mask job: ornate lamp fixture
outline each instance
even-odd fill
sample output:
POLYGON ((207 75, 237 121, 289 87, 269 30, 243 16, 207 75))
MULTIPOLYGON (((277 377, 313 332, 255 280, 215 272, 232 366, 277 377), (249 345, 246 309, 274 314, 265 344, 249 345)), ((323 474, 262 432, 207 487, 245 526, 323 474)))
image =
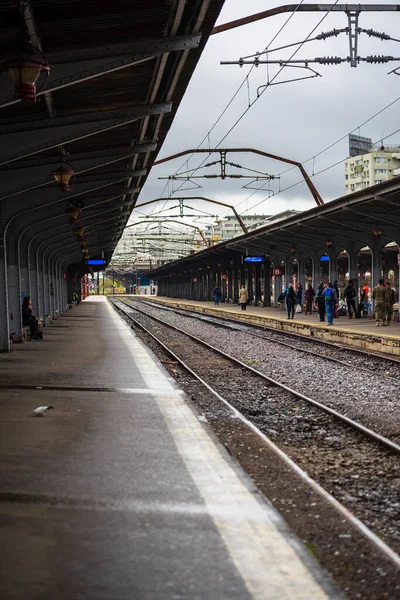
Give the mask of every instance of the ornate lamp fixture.
MULTIPOLYGON (((50 174, 55 180, 59 185, 61 191, 70 191, 70 181, 72 177, 76 175, 76 174, 72 166, 66 159, 67 154, 64 148, 61 146, 58 148, 59 152, 60 162, 61 162, 60 166, 50 174)), ((75 204, 79 207, 78 203, 75 204)))
POLYGON ((327 239, 325 242, 325 244, 327 248, 331 248, 333 245, 333 240, 331 239, 327 239))
POLYGON ((297 249, 295 245, 294 244, 291 248, 291 253, 294 254, 297 252, 297 249))
POLYGON ((383 231, 380 227, 377 226, 372 229, 372 232, 375 237, 375 238, 379 238, 382 235, 383 231))
POLYGON ((36 83, 40 75, 44 72, 46 76, 40 89, 43 89, 50 72, 50 67, 44 54, 29 41, 24 41, 20 50, 10 56, 5 58, 0 67, 0 71, 8 71, 14 82, 15 86, 14 96, 16 100, 20 100, 25 103, 34 102, 37 94, 36 87, 36 83))
POLYGON ((59 185, 61 191, 69 191, 70 189, 69 184, 71 177, 75 175, 75 171, 71 168, 69 168, 67 163, 62 163, 60 167, 51 173, 55 180, 59 185))
POLYGON ((267 259, 269 259, 271 256, 272 255, 268 252, 264 254, 264 257, 267 259))

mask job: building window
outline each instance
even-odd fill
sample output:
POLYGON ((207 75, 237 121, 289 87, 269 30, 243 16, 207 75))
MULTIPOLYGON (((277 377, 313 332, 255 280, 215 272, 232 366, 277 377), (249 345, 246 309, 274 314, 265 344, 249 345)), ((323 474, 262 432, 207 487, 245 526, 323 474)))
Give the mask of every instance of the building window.
POLYGON ((388 173, 388 169, 375 169, 375 173, 384 174, 388 173))
POLYGON ((376 157, 375 160, 376 163, 382 163, 387 162, 388 159, 385 157, 376 157))
POLYGON ((348 175, 346 173, 345 177, 346 181, 348 179, 348 175))

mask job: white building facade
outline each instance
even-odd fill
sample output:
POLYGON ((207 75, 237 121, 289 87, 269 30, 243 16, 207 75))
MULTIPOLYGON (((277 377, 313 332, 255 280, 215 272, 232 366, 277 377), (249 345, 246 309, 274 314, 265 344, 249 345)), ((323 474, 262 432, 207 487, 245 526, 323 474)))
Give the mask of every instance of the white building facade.
POLYGON ((374 185, 385 182, 400 174, 400 149, 398 146, 394 147, 382 147, 381 148, 371 149, 369 153, 351 157, 346 160, 345 165, 345 194, 349 194, 374 185))

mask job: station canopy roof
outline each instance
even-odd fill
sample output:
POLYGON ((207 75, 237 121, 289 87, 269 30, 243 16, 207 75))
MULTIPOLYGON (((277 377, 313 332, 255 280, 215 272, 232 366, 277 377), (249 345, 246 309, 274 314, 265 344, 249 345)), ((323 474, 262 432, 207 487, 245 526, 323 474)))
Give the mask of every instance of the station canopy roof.
MULTIPOLYGON (((104 255, 109 260, 169 129, 205 44, 225 0, 60 0, 56 2, 49 0, 0 0, 0 208, 0 227, 18 212, 18 227, 28 227, 27 236, 46 243, 46 237, 63 246, 69 267, 82 265, 82 253, 64 212, 73 204, 84 202, 78 225, 84 227, 90 256, 94 258, 104 255), (37 83, 36 102, 25 102, 15 99, 11 68, 24 50, 35 54, 44 67, 37 83), (61 159, 76 175, 71 178, 69 191, 61 191, 51 174, 60 167, 61 159), (48 65, 51 71, 44 84, 48 65)), ((21 74, 19 67, 13 72, 14 80, 21 74)))
POLYGON ((382 246, 394 242, 400 246, 400 177, 389 181, 337 199, 326 204, 259 228, 249 233, 218 244, 181 260, 165 264, 147 273, 154 278, 208 265, 213 265, 217 262, 229 267, 229 261, 243 255, 254 256, 269 256, 272 262, 283 260, 289 256, 323 255, 330 247, 337 253, 343 250, 356 253, 366 246, 374 247, 377 238, 382 246))

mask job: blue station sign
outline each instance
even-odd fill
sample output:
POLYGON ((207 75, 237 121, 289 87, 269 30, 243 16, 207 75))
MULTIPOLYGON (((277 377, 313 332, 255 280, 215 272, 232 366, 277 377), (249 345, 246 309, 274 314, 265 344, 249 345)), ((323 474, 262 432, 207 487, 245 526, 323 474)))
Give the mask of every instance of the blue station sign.
POLYGON ((89 259, 87 264, 92 266, 95 265, 105 265, 106 263, 107 262, 103 259, 89 259))
POLYGON ((263 261, 263 257, 261 256, 247 256, 244 258, 245 262, 261 262, 263 261))

